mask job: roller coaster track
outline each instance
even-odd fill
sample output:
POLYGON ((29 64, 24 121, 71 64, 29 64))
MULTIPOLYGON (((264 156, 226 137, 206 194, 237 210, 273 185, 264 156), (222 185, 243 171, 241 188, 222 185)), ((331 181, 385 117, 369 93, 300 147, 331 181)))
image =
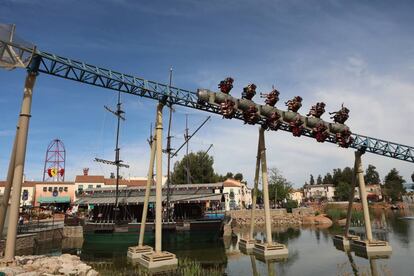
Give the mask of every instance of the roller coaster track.
MULTIPOLYGON (((219 106, 208 103, 200 103, 196 92, 182 89, 156 82, 102 68, 82 62, 59 56, 45 52, 35 50, 33 57, 26 69, 53 76, 75 81, 94 86, 104 88, 138 96, 164 102, 169 105, 177 105, 221 115, 219 106)), ((400 144, 353 133, 352 135, 353 141, 349 147, 383 156, 414 163, 414 148, 410 146, 400 144)), ((33 49, 25 49, 18 45, 8 42, 0 41, 0 48, 5 46, 19 49, 24 51, 33 52, 33 49)), ((280 131, 290 131, 289 126, 285 123, 281 123, 280 131)), ((234 118, 243 121, 243 116, 241 111, 237 111, 234 118)), ((335 137, 330 135, 325 142, 336 143, 335 137)), ((305 129, 303 133, 304 136, 312 137, 310 130, 305 129)), ((262 118, 256 123, 264 125, 264 118, 262 118)))

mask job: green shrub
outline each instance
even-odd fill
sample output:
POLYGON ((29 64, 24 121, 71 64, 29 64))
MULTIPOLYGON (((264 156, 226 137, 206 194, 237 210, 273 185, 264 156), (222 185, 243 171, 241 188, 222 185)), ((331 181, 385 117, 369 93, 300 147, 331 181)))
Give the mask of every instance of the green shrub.
POLYGON ((298 205, 297 201, 293 200, 288 200, 286 204, 285 205, 285 209, 286 207, 287 211, 291 213, 293 208, 297 208, 298 206, 298 205))
POLYGON ((215 276, 222 275, 222 273, 219 268, 215 267, 211 268, 204 268, 197 262, 190 259, 184 258, 186 259, 179 259, 179 264, 178 269, 180 273, 179 275, 188 276, 195 276, 210 275, 215 276))

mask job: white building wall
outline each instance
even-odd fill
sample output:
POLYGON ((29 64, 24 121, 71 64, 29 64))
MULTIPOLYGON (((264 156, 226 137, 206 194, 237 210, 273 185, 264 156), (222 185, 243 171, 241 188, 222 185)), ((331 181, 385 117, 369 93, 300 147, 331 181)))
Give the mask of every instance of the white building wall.
MULTIPOLYGON (((34 198, 35 188, 31 186, 29 187, 25 187, 23 186, 21 191, 20 200, 20 206, 22 207, 23 205, 28 206, 30 205, 31 207, 33 204, 34 198), (22 196, 23 196, 25 190, 27 190, 28 194, 28 199, 25 201, 22 200, 22 196)), ((5 187, 0 187, 0 194, 3 195, 4 193, 5 187)), ((10 194, 10 198, 11 200, 11 196, 10 194)), ((10 199, 9 202, 10 204, 10 199)), ((12 192, 11 193, 12 195, 12 192)))

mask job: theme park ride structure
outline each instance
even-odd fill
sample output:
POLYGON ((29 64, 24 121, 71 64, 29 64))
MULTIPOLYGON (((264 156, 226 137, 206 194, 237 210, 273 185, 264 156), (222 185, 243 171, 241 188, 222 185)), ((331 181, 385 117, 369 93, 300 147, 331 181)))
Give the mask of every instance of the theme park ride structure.
POLYGON ((55 181, 60 182, 64 181, 65 177, 65 170, 66 152, 65 147, 63 143, 60 139, 55 139, 51 141, 47 148, 44 167, 43 174, 43 181, 55 181))
MULTIPOLYGON (((297 137, 302 135, 315 138, 319 142, 335 143, 344 148, 348 147, 396 159, 414 163, 414 148, 412 147, 352 133, 344 123, 348 117, 349 110, 343 107, 337 112, 333 113, 334 123, 324 122, 320 117, 325 107, 323 103, 316 104, 311 110, 308 116, 300 115, 297 111, 302 105, 302 98, 298 96, 286 103, 288 110, 283 111, 273 107, 278 100, 279 92, 275 90, 266 95, 266 105, 260 105, 251 101, 255 93, 256 86, 252 84, 244 89, 242 99, 237 99, 229 95, 234 79, 228 78, 219 84, 220 92, 215 93, 205 89, 200 89, 196 92, 189 91, 124 74, 37 50, 34 46, 19 39, 14 34, 14 28, 7 25, 0 25, 0 66, 7 69, 20 68, 26 68, 28 72, 26 79, 22 106, 7 178, 6 190, 12 187, 17 192, 12 195, 4 263, 8 263, 14 259, 21 186, 23 173, 27 139, 28 127, 33 89, 37 75, 41 73, 133 95, 144 97, 159 101, 157 109, 157 124, 156 129, 159 134, 156 138, 157 178, 161 178, 161 158, 162 108, 165 104, 182 106, 218 114, 226 118, 233 118, 241 120, 248 124, 257 124, 261 126, 260 131, 263 145, 258 147, 264 149, 264 130, 281 130, 290 132, 297 137)), ((156 222, 156 248, 153 258, 147 258, 149 262, 160 263, 171 258, 162 254, 161 247, 161 220, 160 179, 157 183, 156 222)), ((1 215, 7 207, 10 193, 4 193, 1 215)), ((268 201, 265 205, 266 219, 266 225, 270 225, 268 201)), ((366 224, 370 224, 369 215, 365 215, 367 208, 367 203, 363 201, 366 224)), ((265 159, 261 158, 263 180, 266 173, 265 159)), ((361 196, 364 189, 364 182, 360 181, 361 196)), ((263 150, 259 156, 265 156, 263 150)), ((271 244, 271 240, 268 235, 268 243, 271 244)), ((4 222, 4 214, 0 219, 4 222)), ((367 227, 367 236, 369 242, 369 236, 367 227)), ((268 184, 263 181, 263 185, 268 184)))

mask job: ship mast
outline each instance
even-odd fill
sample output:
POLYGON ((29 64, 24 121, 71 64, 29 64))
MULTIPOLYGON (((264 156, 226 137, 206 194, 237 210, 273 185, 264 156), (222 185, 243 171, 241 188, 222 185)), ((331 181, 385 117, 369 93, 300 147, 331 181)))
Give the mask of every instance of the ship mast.
MULTIPOLYGON (((170 169, 171 171, 171 150, 172 152, 171 143, 171 134, 172 114, 172 110, 173 112, 171 101, 169 104, 169 120, 168 125, 167 142, 167 146, 166 150, 167 154, 167 203, 166 201, 167 207, 166 205, 167 211, 167 221, 170 221, 171 216, 170 207, 170 192, 171 174, 170 169)), ((171 66, 169 74, 169 88, 168 86, 169 92, 169 96, 171 96, 171 90, 173 70, 171 66)))
POLYGON ((123 162, 120 158, 119 138, 120 130, 120 120, 121 120, 125 121, 125 117, 122 115, 126 112, 124 112, 121 107, 122 103, 121 102, 121 95, 119 91, 118 94, 117 107, 116 111, 112 111, 109 107, 105 106, 104 107, 105 109, 117 117, 116 143, 115 148, 115 161, 111 161, 97 158, 96 157, 94 161, 116 166, 116 185, 115 200, 115 204, 113 209, 114 213, 114 218, 116 222, 118 221, 119 201, 118 203, 119 191, 119 177, 120 179, 119 173, 120 167, 130 168, 128 164, 123 164, 123 162))

